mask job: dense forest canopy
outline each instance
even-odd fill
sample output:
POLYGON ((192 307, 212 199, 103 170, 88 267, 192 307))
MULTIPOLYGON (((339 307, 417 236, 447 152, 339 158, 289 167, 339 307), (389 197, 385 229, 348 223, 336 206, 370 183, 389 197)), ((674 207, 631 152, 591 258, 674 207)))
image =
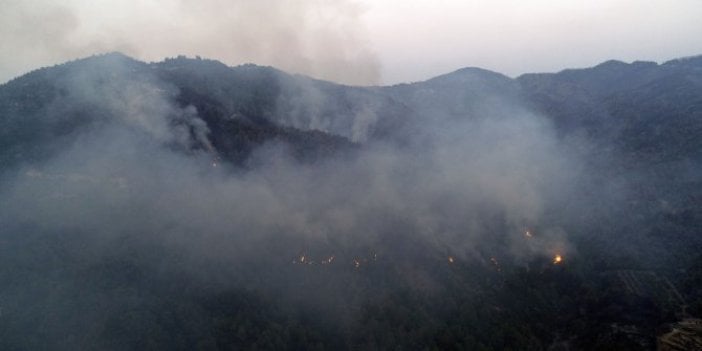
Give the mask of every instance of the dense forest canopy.
POLYGON ((0 327, 0 350, 115 349, 425 349, 429 350, 652 349, 674 322, 702 315, 702 97, 702 58, 696 56, 664 63, 608 61, 592 68, 511 77, 471 67, 421 82, 381 87, 345 86, 251 64, 232 68, 210 59, 178 57, 148 64, 115 52, 39 69, 0 86, 0 327))

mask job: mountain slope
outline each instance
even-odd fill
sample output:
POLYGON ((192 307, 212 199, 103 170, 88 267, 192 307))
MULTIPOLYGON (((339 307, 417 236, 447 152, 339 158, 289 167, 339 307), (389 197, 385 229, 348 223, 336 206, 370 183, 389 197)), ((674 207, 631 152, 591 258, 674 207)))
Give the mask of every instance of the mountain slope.
MULTIPOLYGON (((231 69, 215 61, 184 60, 182 66, 170 61, 159 64, 148 64, 139 62, 120 54, 109 54, 76 61, 50 68, 41 69, 16 79, 0 87, 1 145, 0 163, 6 166, 48 157, 55 151, 68 146, 79 135, 108 124, 122 124, 132 128, 139 128, 164 142, 172 144, 183 142, 172 138, 170 129, 188 127, 193 134, 200 127, 212 134, 212 145, 222 158, 237 164, 244 162, 252 149, 270 141, 288 145, 298 158, 311 160, 338 150, 348 149, 353 146, 346 138, 313 131, 300 130, 275 124, 266 118, 275 104, 277 82, 285 73, 266 68, 246 67, 231 69), (189 123, 201 118, 206 125, 198 126, 189 123), (217 85, 208 85, 208 79, 214 78, 217 85)), ((200 138, 179 146, 189 149, 207 149, 200 138)))
POLYGON ((563 131, 582 130, 592 137, 603 142, 612 143, 628 154, 636 153, 638 158, 666 160, 688 157, 698 158, 702 146, 695 137, 700 131, 700 111, 702 95, 702 65, 698 57, 671 61, 660 65, 650 62, 635 62, 631 64, 615 61, 609 61, 590 69, 568 70, 555 74, 527 74, 518 78, 524 92, 539 110, 550 116, 563 131))
POLYGON ((0 86, 0 277, 0 349, 185 349, 460 349, 481 350, 606 349, 629 350, 652 349, 663 326, 682 317, 702 315, 700 278, 702 213, 701 58, 675 60, 664 64, 608 62, 586 69, 513 78, 471 67, 422 82, 386 87, 349 87, 254 65, 230 67, 216 61, 181 57, 146 64, 117 53, 92 57, 36 71, 0 86))

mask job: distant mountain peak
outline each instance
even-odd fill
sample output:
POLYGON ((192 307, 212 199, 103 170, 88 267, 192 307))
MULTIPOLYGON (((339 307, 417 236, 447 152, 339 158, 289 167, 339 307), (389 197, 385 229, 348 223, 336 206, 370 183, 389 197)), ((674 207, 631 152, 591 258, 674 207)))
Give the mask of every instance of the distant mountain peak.
POLYGON ((694 55, 696 56, 691 56, 674 59, 666 62, 662 65, 669 66, 678 66, 697 67, 702 68, 702 55, 694 55))
POLYGON ((475 67, 464 67, 447 74, 441 75, 429 80, 440 79, 445 79, 451 77, 476 78, 477 77, 483 78, 500 79, 510 79, 510 78, 500 73, 481 68, 475 67))
POLYGON ((598 69, 596 68, 612 68, 625 67, 629 65, 625 62, 618 60, 611 59, 603 62, 599 64, 592 68, 598 69))
POLYGON ((512 79, 500 73, 476 67, 465 67, 447 74, 441 75, 419 83, 422 84, 427 84, 447 86, 459 86, 463 87, 470 86, 491 86, 495 84, 506 84, 511 83, 512 79))
POLYGON ((117 51, 113 51, 105 53, 93 55, 88 57, 76 60, 76 61, 81 62, 97 61, 102 62, 131 62, 129 63, 141 62, 121 52, 117 51))

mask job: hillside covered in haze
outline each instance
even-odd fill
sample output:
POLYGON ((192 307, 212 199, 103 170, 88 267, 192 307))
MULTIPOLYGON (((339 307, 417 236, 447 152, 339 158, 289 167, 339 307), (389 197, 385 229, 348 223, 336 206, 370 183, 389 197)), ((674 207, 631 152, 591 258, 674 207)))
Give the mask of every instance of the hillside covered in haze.
POLYGON ((148 64, 114 52, 40 69, 0 85, 0 350, 258 349, 273 350, 349 349, 488 350, 596 349, 626 350, 653 349, 674 322, 702 314, 702 57, 692 57, 662 63, 609 61, 591 68, 510 77, 477 68, 466 68, 425 81, 391 86, 357 87, 335 84, 256 65, 231 67, 209 59, 178 57, 148 64))

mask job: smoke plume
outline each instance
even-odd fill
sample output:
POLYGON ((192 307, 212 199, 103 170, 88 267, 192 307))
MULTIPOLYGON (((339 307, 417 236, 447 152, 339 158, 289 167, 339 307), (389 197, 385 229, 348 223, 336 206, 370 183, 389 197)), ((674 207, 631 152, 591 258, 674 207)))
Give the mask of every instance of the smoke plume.
POLYGON ((4 0, 0 12, 0 51, 9 53, 0 62, 0 80, 6 80, 36 67, 101 52, 118 51, 146 60, 155 60, 180 54, 215 57, 231 65, 249 62, 275 66, 291 72, 301 73, 328 80, 358 85, 373 84, 379 81, 379 63, 369 44, 360 17, 363 13, 363 7, 354 1, 301 0, 227 1, 217 0, 195 1, 178 0, 160 1, 124 1, 117 3, 94 2, 75 0, 58 3, 42 0, 4 0))
MULTIPOLYGON (((130 65, 139 64, 119 56, 102 59, 100 64, 65 76, 56 83, 64 92, 47 107, 44 118, 55 124, 77 113, 87 114, 84 126, 63 137, 71 142, 47 156, 4 170, 0 190, 0 224, 4 230, 0 263, 23 275, 3 277, 9 283, 0 290, 3 317, 16 322, 6 328, 10 342, 41 348, 40 339, 67 348, 87 348, 103 341, 110 324, 133 325, 116 319, 127 314, 145 322, 150 318, 139 314, 159 308, 163 296, 173 296, 172 304, 192 304, 191 296, 210 296, 229 291, 257 291, 274 296, 283 305, 297 306, 339 328, 356 323, 359 308, 377 292, 407 287, 431 294, 442 292, 444 282, 437 278, 450 256, 453 264, 470 264, 487 267, 495 262, 526 261, 568 251, 568 234, 545 213, 554 213, 578 172, 578 160, 567 145, 561 144, 548 120, 516 104, 496 97, 493 101, 502 108, 483 108, 479 114, 447 117, 440 112, 408 122, 418 124, 420 143, 406 144, 367 139, 355 153, 303 165, 291 158, 284 145, 273 141, 255 150, 248 169, 211 165, 217 154, 208 138, 209 128, 194 107, 176 104, 177 89, 149 74, 135 74, 130 65), (378 267, 363 279, 365 266, 378 267), (524 238, 524 230, 533 230, 534 240, 524 238), (81 330, 85 336, 73 340, 74 330, 81 330), (329 266, 328 274, 318 268, 329 266), (38 330, 54 333, 42 336, 38 330)), ((379 116, 350 125, 353 134, 360 133, 379 116)), ((198 306, 191 307, 186 320, 207 319, 198 306)), ((319 106, 318 98, 295 103, 319 106)))

